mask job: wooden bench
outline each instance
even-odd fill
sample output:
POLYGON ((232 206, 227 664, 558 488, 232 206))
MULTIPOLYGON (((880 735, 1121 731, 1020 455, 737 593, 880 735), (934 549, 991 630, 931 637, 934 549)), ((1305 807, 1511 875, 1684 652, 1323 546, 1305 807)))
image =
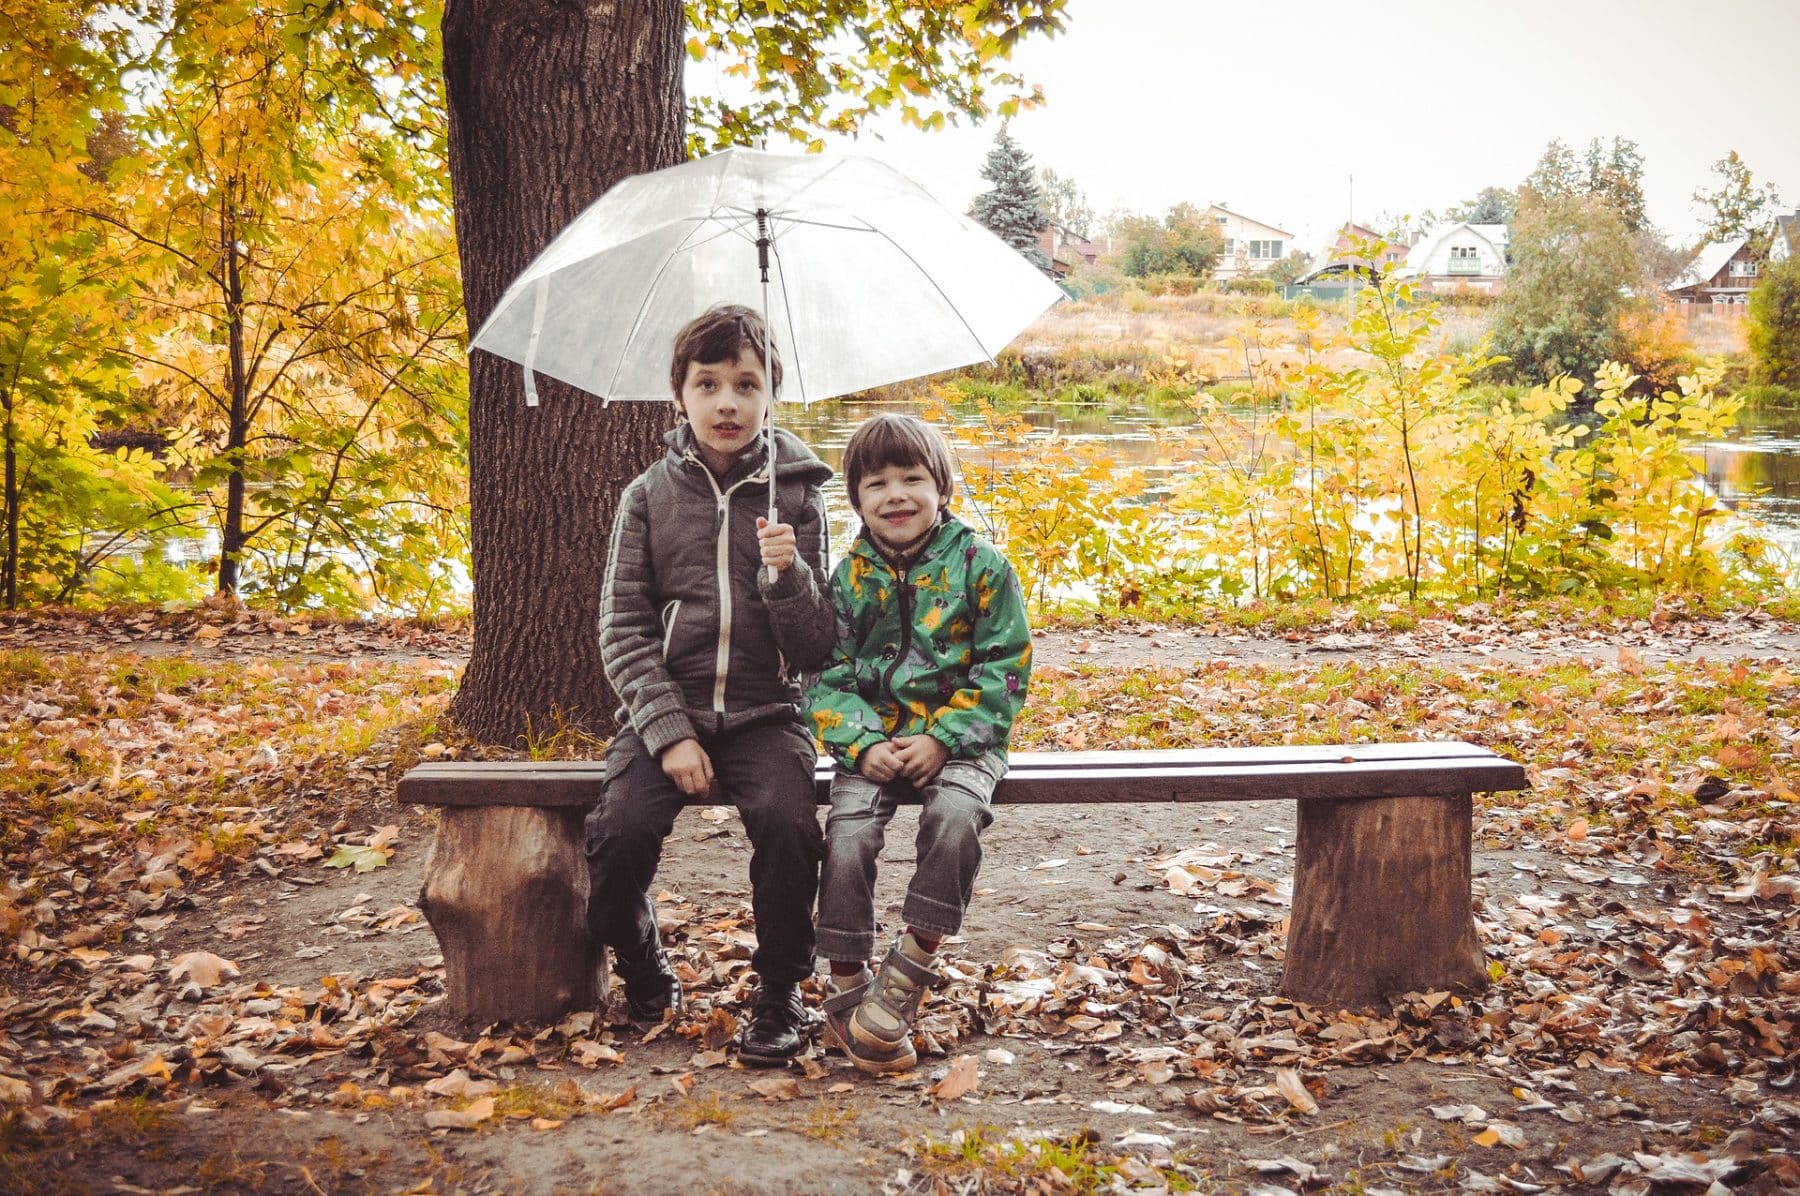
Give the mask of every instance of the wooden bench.
MULTIPOLYGON (((1291 917, 1280 993, 1309 1003, 1349 1009, 1409 990, 1479 991, 1489 982, 1475 933, 1471 900, 1472 793, 1527 788, 1523 767, 1482 748, 1455 742, 1016 754, 995 804, 1297 800, 1299 807, 1291 917)), ((398 784, 401 802, 445 807, 427 861, 421 905, 443 948, 451 1011, 470 1020, 548 1021, 593 1002, 604 977, 589 949, 584 915, 588 885, 583 848, 583 815, 601 796, 602 772, 598 761, 432 762, 412 768, 398 784)), ((827 801, 832 765, 822 760, 816 778, 819 801, 827 801)), ((707 797, 689 804, 719 804, 723 798, 707 797)))

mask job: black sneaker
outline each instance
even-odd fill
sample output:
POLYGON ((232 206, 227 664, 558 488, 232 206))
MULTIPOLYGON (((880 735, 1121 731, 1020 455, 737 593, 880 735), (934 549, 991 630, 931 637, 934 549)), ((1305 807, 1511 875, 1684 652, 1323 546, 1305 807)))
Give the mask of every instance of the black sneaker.
POLYGON ((766 983, 760 986, 753 1003, 751 1017, 738 1039, 741 1059, 747 1065, 763 1067, 784 1066, 800 1054, 805 1045, 807 1018, 800 989, 795 985, 774 985, 766 983))

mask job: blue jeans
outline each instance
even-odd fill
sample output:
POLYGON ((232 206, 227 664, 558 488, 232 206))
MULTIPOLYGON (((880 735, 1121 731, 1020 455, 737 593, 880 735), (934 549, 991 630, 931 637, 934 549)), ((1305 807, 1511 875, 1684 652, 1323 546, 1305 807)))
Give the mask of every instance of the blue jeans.
POLYGON ((982 858, 980 835, 992 821, 991 798, 1007 767, 1001 754, 992 751, 976 759, 947 761, 939 775, 920 791, 903 779, 883 785, 840 770, 833 781, 825 834, 827 851, 821 873, 817 927, 817 952, 830 962, 857 963, 869 961, 875 950, 874 892, 877 858, 885 842, 885 832, 901 798, 918 791, 923 804, 916 844, 916 863, 901 912, 906 926, 938 936, 955 934, 962 925, 982 858))

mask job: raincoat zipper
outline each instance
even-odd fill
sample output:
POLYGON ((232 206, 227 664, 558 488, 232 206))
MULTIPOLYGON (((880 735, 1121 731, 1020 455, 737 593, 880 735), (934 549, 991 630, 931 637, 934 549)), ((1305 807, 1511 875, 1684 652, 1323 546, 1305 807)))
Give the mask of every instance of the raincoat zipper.
POLYGON ((900 703, 893 687, 894 678, 909 648, 912 634, 912 600, 913 588, 910 582, 911 567, 901 571, 882 555, 882 560, 895 575, 901 609, 901 637, 894 661, 884 675, 883 686, 896 711, 896 726, 900 720, 900 703))
POLYGON ((728 675, 733 613, 729 571, 729 499, 736 489, 749 483, 764 480, 763 472, 754 473, 723 489, 712 472, 691 450, 686 455, 686 460, 696 465, 708 481, 715 493, 718 525, 715 541, 715 557, 716 585, 718 593, 719 631, 715 659, 715 682, 713 692, 713 711, 721 715, 726 713, 725 698, 728 675))

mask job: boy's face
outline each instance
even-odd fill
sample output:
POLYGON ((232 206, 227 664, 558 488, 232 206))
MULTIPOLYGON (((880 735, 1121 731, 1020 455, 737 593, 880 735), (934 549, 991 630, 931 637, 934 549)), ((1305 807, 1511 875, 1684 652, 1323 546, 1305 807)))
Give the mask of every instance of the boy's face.
POLYGON ((755 353, 745 349, 735 360, 711 363, 689 362, 683 384, 674 401, 692 427, 703 459, 716 473, 724 474, 734 460, 753 444, 762 427, 768 404, 766 378, 761 361, 755 353))
POLYGON ((854 498, 856 509, 879 547, 891 553, 902 553, 914 547, 930 532, 937 519, 944 498, 929 470, 922 464, 905 466, 887 465, 863 475, 854 498))

